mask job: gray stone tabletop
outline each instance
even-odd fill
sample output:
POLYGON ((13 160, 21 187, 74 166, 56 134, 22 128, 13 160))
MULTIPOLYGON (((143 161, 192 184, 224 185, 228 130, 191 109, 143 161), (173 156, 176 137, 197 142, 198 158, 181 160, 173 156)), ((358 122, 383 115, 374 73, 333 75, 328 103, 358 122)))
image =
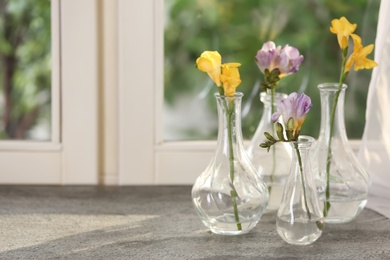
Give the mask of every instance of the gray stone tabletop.
POLYGON ((314 244, 306 246, 293 246, 285 243, 278 235, 275 228, 275 213, 264 214, 259 224, 249 233, 239 236, 220 236, 208 232, 197 216, 192 205, 189 186, 132 186, 124 187, 74 186, 0 186, 0 259, 390 259, 390 220, 370 210, 366 209, 351 223, 326 226, 322 236, 314 244))

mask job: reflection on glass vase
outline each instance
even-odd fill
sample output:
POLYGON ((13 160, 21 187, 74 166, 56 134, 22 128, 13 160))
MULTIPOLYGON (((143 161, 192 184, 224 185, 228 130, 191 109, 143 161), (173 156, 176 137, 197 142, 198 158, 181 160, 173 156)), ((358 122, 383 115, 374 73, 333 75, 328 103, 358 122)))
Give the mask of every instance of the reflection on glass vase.
POLYGON ((317 192, 313 178, 311 169, 309 152, 315 138, 307 136, 300 136, 297 142, 290 142, 293 153, 293 161, 288 179, 283 192, 282 201, 278 211, 276 223, 277 231, 283 240, 290 244, 303 245, 307 245, 313 243, 321 236, 323 227, 323 217, 317 196, 317 192))
POLYGON ((313 164, 313 171, 317 172, 316 183, 323 209, 324 217, 326 223, 343 223, 351 221, 359 214, 366 204, 370 181, 370 177, 357 160, 348 141, 345 128, 344 113, 344 98, 347 85, 343 84, 341 88, 338 87, 338 83, 325 83, 318 86, 320 92, 321 102, 321 128, 316 148, 313 155, 315 160, 313 164))
POLYGON ((247 154, 256 170, 266 183, 268 187, 270 199, 267 208, 270 211, 274 211, 278 209, 280 205, 283 188, 289 174, 292 155, 291 153, 291 149, 288 144, 281 142, 272 146, 269 152, 265 149, 259 147, 260 143, 267 141, 264 135, 264 131, 270 133, 276 137, 275 126, 271 119, 272 114, 276 111, 276 106, 280 100, 286 98, 287 94, 274 92, 274 96, 272 99, 271 91, 260 93, 260 99, 264 106, 263 113, 261 119, 253 137, 247 149, 247 154))
POLYGON ((197 179, 192 189, 192 198, 195 208, 203 223, 207 227, 214 233, 225 235, 237 235, 246 233, 256 226, 261 217, 268 202, 268 193, 266 185, 257 174, 246 154, 244 149, 241 128, 241 105, 242 93, 237 93, 232 97, 227 97, 219 94, 215 94, 217 101, 219 125, 217 147, 214 156, 205 170, 197 179))

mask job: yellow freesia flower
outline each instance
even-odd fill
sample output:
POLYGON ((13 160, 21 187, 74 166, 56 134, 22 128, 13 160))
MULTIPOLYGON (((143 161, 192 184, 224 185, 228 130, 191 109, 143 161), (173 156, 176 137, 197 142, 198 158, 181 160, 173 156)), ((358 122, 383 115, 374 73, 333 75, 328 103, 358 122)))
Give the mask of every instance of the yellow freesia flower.
POLYGON ((223 84, 224 92, 226 96, 233 96, 235 92, 236 89, 241 82, 240 76, 238 68, 242 64, 238 63, 227 63, 222 65, 222 73, 220 76, 221 81, 223 84))
POLYGON ((210 77, 218 87, 221 86, 220 73, 221 75, 221 55, 216 51, 204 51, 201 55, 196 61, 196 62, 198 69, 204 72, 207 72, 210 77))
POLYGON ((362 42, 361 44, 361 39, 358 35, 354 34, 351 35, 354 43, 354 49, 352 53, 348 59, 345 66, 345 72, 348 72, 354 65, 354 70, 357 71, 363 69, 371 69, 377 66, 378 64, 374 61, 367 58, 365 57, 368 55, 372 52, 374 48, 374 44, 371 44, 367 46, 363 47, 362 42))
POLYGON ((355 30, 357 26, 357 24, 352 24, 344 17, 339 18, 341 19, 336 19, 332 20, 332 27, 330 27, 330 31, 335 34, 337 34, 337 37, 339 45, 341 49, 344 49, 348 47, 348 43, 349 37, 355 30))

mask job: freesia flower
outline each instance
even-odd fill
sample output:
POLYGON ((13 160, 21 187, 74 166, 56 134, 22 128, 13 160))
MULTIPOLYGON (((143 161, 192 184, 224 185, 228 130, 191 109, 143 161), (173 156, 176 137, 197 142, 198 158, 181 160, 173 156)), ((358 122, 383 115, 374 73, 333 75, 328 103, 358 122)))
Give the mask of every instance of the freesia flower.
POLYGON ((216 51, 204 51, 201 55, 196 61, 196 62, 198 69, 204 72, 207 72, 210 77, 218 87, 221 86, 220 76, 221 72, 221 55, 216 51))
MULTIPOLYGON (((374 47, 373 43, 363 48, 360 37, 353 33, 358 25, 352 24, 344 17, 341 18, 332 20, 332 27, 330 27, 330 31, 335 34, 337 34, 337 39, 342 52, 342 60, 341 69, 337 92, 335 94, 335 98, 331 107, 329 123, 331 129, 333 129, 339 94, 352 66, 354 66, 354 70, 357 71, 363 69, 371 69, 378 64, 374 61, 366 58, 367 55, 371 53, 374 47), (348 44, 349 36, 353 38, 354 49, 348 58, 348 44)), ((333 155, 332 150, 332 136, 330 130, 327 137, 327 148, 326 171, 326 186, 325 188, 326 200, 323 211, 324 217, 327 217, 331 205, 329 201, 330 197, 330 182, 331 178, 330 173, 332 158, 333 155)))
POLYGON ((301 127, 305 119, 307 114, 312 106, 310 97, 302 93, 299 99, 297 93, 293 91, 287 98, 283 99, 278 103, 277 107, 277 111, 272 116, 272 120, 276 125, 276 132, 278 139, 272 136, 270 133, 266 132, 264 134, 267 140, 259 145, 261 146, 259 147, 266 148, 268 152, 273 145, 279 142, 293 142, 293 146, 296 150, 301 177, 303 192, 304 204, 306 208, 309 221, 311 218, 310 208, 308 206, 305 188, 305 180, 303 172, 303 166, 300 152, 298 148, 298 139, 300 132, 301 127), (282 116, 285 124, 285 128, 280 122, 276 122, 280 116, 282 116))
POLYGON ((238 86, 241 82, 240 76, 238 68, 242 64, 238 63, 226 63, 221 65, 221 55, 216 51, 204 51, 201 55, 196 61, 198 69, 204 72, 207 72, 210 77, 215 83, 219 88, 220 95, 233 96, 238 86))
POLYGON ((337 37, 339 45, 341 49, 344 49, 348 47, 348 43, 349 37, 355 30, 357 26, 356 24, 352 24, 344 17, 339 18, 341 19, 336 19, 332 20, 332 27, 330 27, 330 31, 335 34, 337 34, 337 37))
POLYGON ((376 62, 365 57, 373 51, 374 45, 372 44, 369 45, 364 47, 363 46, 361 42, 361 38, 357 35, 356 34, 352 34, 351 36, 353 40, 354 44, 354 48, 353 52, 348 59, 346 63, 345 70, 345 71, 349 71, 354 64, 354 70, 357 71, 363 69, 371 69, 378 65, 376 62))
POLYGON ((276 47, 275 43, 273 41, 269 41, 265 43, 264 43, 262 47, 257 53, 256 58, 255 56, 256 62, 260 70, 263 74, 265 73, 265 69, 267 69, 271 71, 279 66, 278 65, 280 62, 280 58, 281 46, 276 47))
POLYGON ((312 106, 310 97, 302 93, 299 99, 297 93, 293 91, 287 98, 283 99, 279 102, 277 106, 277 110, 272 116, 272 120, 276 125, 276 132, 278 139, 272 136, 270 133, 266 132, 264 134, 267 140, 263 143, 260 144, 260 147, 265 148, 269 151, 271 147, 275 144, 279 142, 288 142, 297 141, 299 136, 301 127, 305 119, 307 114, 312 106), (281 123, 277 122, 280 116, 282 115, 285 127, 281 123))
POLYGON ((233 96, 235 92, 236 89, 241 82, 240 76, 238 68, 241 64, 239 63, 227 63, 222 65, 222 74, 220 75, 220 79, 223 84, 224 92, 226 96, 233 96))
POLYGON ((282 48, 281 46, 276 47, 275 42, 269 41, 264 43, 261 49, 257 53, 256 57, 255 57, 257 65, 262 73, 265 74, 267 69, 270 72, 276 69, 280 70, 279 71, 279 78, 287 76, 298 71, 300 65, 304 58, 299 52, 298 49, 288 45, 282 48))
POLYGON ((278 77, 284 77, 296 72, 299 70, 299 67, 302 62, 304 58, 302 54, 301 56, 297 48, 292 47, 287 44, 282 50, 281 53, 281 59, 280 63, 279 68, 281 71, 281 75, 278 77))
POLYGON ((301 127, 305 119, 307 114, 312 107, 311 98, 303 93, 298 97, 297 93, 293 91, 287 98, 283 99, 279 102, 277 106, 277 110, 272 116, 272 120, 276 125, 276 133, 279 139, 274 138, 270 133, 266 132, 265 136, 267 140, 266 142, 260 144, 260 147, 270 149, 271 146, 278 142, 284 142, 297 141, 299 136, 301 127), (282 115, 285 127, 277 121, 282 115), (284 130, 285 134, 282 134, 284 130))
POLYGON ((272 122, 276 122, 281 115, 285 124, 288 128, 292 119, 292 129, 287 129, 293 131, 293 136, 296 137, 299 133, 302 125, 304 121, 309 110, 311 109, 312 105, 310 97, 302 93, 298 99, 298 95, 296 92, 292 92, 287 98, 280 101, 277 106, 277 110, 272 116, 272 122))

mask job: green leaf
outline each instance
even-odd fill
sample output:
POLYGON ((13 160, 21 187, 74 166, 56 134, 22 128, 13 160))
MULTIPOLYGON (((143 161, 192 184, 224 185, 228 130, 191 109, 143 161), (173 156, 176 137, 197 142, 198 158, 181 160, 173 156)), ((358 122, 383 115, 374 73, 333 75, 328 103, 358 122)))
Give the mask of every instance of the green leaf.
POLYGON ((283 130, 284 130, 282 125, 280 124, 282 123, 277 122, 276 125, 276 132, 279 139, 279 140, 284 141, 285 141, 284 135, 283 134, 283 130))
POLYGON ((269 144, 268 146, 267 143, 261 143, 259 146, 262 148, 269 148, 269 144))
POLYGON ((279 75, 280 75, 280 71, 277 67, 275 70, 274 68, 271 72, 267 69, 265 69, 264 74, 264 80, 261 84, 262 88, 265 89, 275 89, 277 86, 280 80, 279 75))
POLYGON ((273 142, 275 142, 276 141, 274 137, 270 134, 267 132, 264 133, 264 134, 267 139, 273 142))
POLYGON ((289 131, 293 131, 294 129, 294 120, 291 116, 287 122, 287 130, 289 131))
POLYGON ((272 70, 270 74, 270 76, 272 79, 276 79, 277 78, 279 80, 280 71, 279 68, 276 68, 272 70))
POLYGON ((287 140, 289 141, 293 141, 295 139, 293 134, 293 130, 286 130, 287 140))

